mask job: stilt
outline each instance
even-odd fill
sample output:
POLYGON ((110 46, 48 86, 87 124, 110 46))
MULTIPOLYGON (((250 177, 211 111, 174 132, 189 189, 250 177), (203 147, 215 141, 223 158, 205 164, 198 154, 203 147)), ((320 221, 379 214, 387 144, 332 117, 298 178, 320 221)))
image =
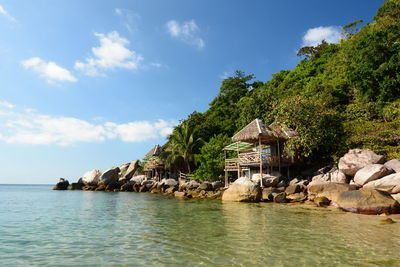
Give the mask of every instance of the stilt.
POLYGON ((287 178, 290 179, 290 178, 289 165, 287 168, 287 178))
POLYGON ((262 171, 262 152, 261 139, 259 136, 259 151, 260 167, 260 184, 261 188, 263 188, 262 171))
POLYGON ((280 144, 278 139, 277 143, 278 155, 278 159, 279 173, 281 173, 281 161, 280 148, 280 144))

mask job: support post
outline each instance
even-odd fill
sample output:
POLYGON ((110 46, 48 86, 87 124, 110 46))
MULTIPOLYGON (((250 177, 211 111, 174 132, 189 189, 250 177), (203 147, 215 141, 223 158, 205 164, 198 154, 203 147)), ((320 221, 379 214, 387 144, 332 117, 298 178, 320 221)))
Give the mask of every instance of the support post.
POLYGON ((260 184, 261 188, 263 188, 262 175, 262 152, 261 139, 259 136, 259 149, 260 165, 260 184))
POLYGON ((225 186, 227 189, 228 185, 228 172, 226 164, 227 154, 226 150, 224 150, 225 160, 225 186))
POLYGON ((278 155, 278 159, 279 173, 281 173, 281 161, 280 148, 280 144, 278 139, 277 143, 278 155))
POLYGON ((239 151, 237 147, 237 167, 238 177, 236 178, 240 178, 240 164, 239 155, 239 151))

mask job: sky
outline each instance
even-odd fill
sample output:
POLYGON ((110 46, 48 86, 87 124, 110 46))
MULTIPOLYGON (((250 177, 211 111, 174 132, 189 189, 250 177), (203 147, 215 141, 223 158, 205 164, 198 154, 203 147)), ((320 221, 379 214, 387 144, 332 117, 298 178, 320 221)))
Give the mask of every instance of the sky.
POLYGON ((216 0, 139 0, 37 0, 33 1, 15 0, 0 0, 0 184, 55 184, 60 176, 76 182, 87 170, 98 169, 103 170, 140 158, 156 144, 163 144, 175 125, 194 111, 204 112, 218 92, 221 81, 239 69, 265 82, 270 79, 272 74, 284 69, 293 69, 300 59, 296 55, 297 49, 307 45, 316 45, 323 40, 333 43, 340 41, 341 26, 362 18, 368 24, 383 0, 310 0, 304 1, 290 0, 216 0))

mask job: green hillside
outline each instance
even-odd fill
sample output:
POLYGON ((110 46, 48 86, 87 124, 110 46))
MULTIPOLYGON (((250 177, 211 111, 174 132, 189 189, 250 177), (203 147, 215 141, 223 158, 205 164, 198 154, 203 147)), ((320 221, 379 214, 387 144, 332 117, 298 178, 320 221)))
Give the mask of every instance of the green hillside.
POLYGON ((190 166, 199 179, 216 179, 223 171, 223 155, 221 149, 230 142, 230 137, 244 126, 256 118, 260 118, 267 124, 274 122, 284 124, 298 131, 300 136, 290 140, 286 148, 290 152, 305 157, 308 163, 335 160, 350 148, 369 148, 390 158, 400 158, 400 0, 387 0, 378 10, 373 22, 362 27, 362 21, 353 22, 343 28, 343 38, 339 44, 329 44, 325 42, 316 47, 302 47, 297 55, 302 59, 294 70, 283 70, 273 75, 272 79, 266 82, 256 81, 254 76, 236 70, 235 75, 222 81, 219 93, 210 104, 208 110, 203 113, 193 112, 175 130, 164 147, 165 151, 164 156, 169 162, 183 166, 190 166))

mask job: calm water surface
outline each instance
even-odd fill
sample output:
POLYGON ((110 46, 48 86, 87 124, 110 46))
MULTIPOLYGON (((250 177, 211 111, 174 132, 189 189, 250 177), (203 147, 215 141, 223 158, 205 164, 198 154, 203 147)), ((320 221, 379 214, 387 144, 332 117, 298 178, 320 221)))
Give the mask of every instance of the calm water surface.
POLYGON ((53 191, 50 186, 0 185, 0 266, 41 266, 45 265, 68 266, 92 266, 96 265, 131 266, 313 266, 400 266, 400 223, 390 224, 382 224, 383 217, 350 214, 333 209, 324 209, 301 205, 225 203, 212 200, 194 200, 186 201, 145 193, 115 193, 72 191, 53 191))

